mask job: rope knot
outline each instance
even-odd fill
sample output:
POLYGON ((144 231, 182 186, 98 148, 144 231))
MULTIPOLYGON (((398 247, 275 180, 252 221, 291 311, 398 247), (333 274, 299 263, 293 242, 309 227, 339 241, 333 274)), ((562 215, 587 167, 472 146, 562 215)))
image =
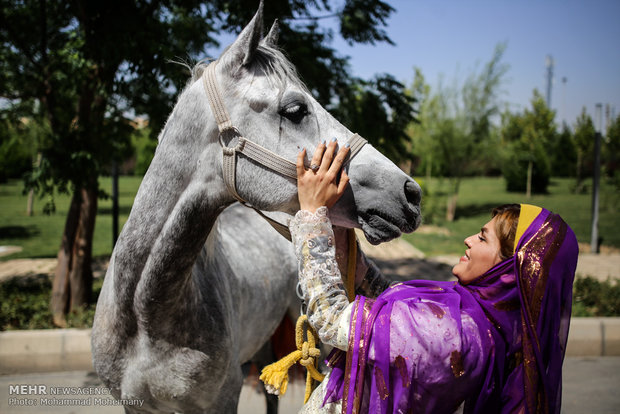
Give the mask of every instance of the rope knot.
POLYGON ((308 342, 304 342, 302 346, 301 353, 301 358, 299 362, 303 367, 315 366, 315 358, 320 357, 320 350, 314 347, 310 348, 310 344, 308 342))
POLYGON ((320 355, 320 350, 316 347, 317 337, 316 333, 308 323, 307 319, 307 315, 302 315, 298 320, 296 326, 296 342, 297 350, 280 360, 270 365, 263 368, 260 378, 268 387, 276 390, 280 396, 286 392, 288 381, 288 369, 296 362, 298 362, 307 369, 306 391, 304 404, 308 400, 312 389, 312 380, 321 381, 325 378, 317 369, 317 359, 320 355), (304 324, 307 324, 305 335, 307 339, 304 341, 304 324))

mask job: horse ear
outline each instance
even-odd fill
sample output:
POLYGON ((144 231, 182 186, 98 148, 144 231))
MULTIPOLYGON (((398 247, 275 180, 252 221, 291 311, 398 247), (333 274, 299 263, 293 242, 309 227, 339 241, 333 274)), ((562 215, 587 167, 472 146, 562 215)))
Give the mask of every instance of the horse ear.
POLYGON ((278 41, 279 35, 279 27, 278 20, 276 19, 267 35, 263 40, 263 43, 270 46, 276 46, 278 41))
POLYGON ((262 37, 263 4, 263 0, 261 0, 259 6, 258 10, 253 18, 247 26, 242 31, 235 41, 228 49, 224 55, 227 62, 232 65, 238 67, 231 69, 236 69, 240 66, 249 64, 252 60, 255 52, 259 44, 262 37))

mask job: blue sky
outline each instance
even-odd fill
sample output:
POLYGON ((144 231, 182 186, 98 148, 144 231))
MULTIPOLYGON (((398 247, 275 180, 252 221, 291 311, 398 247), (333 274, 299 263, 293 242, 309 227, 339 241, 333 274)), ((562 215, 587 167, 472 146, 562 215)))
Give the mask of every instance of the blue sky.
MULTIPOLYGON (((511 110, 518 111, 528 108, 535 88, 546 96, 546 56, 551 55, 554 61, 554 80, 552 86, 551 106, 555 111, 558 125, 565 121, 572 127, 584 107, 593 118, 596 103, 609 104, 615 111, 616 116, 620 114, 620 0, 384 0, 397 10, 388 20, 386 30, 389 36, 396 44, 358 45, 350 46, 338 36, 334 36, 332 45, 342 56, 349 56, 353 75, 367 79, 379 73, 389 73, 409 87, 413 83, 414 67, 419 67, 431 89, 436 88, 441 78, 444 85, 459 84, 474 71, 479 71, 492 57, 495 47, 500 43, 506 44, 503 62, 509 66, 501 97, 511 110)), ((235 36, 225 35, 221 37, 222 48, 233 40, 235 36)), ((335 19, 320 21, 327 26, 335 24, 335 19)), ((335 10, 342 4, 342 0, 335 0, 333 4, 335 10)), ((272 22, 265 22, 267 29, 272 22)))
POLYGON ((572 126, 584 106, 592 116, 596 102, 613 105, 617 116, 620 112, 620 0, 514 0, 386 0, 397 10, 387 22, 387 32, 396 45, 350 46, 339 38, 334 39, 334 46, 340 53, 351 57, 351 67, 357 77, 368 78, 377 73, 389 73, 409 87, 413 79, 413 67, 419 67, 431 87, 436 87, 441 76, 448 85, 456 79, 459 83, 474 70, 480 70, 491 58, 496 45, 504 41, 507 45, 503 60, 509 67, 502 97, 514 111, 528 107, 535 87, 545 95, 546 85, 545 57, 550 54, 555 62, 551 105, 557 112, 556 121, 566 120, 572 126))

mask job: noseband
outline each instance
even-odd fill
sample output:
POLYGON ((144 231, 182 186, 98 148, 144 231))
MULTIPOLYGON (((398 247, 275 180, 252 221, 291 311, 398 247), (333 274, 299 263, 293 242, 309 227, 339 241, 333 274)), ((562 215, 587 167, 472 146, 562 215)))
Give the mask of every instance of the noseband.
MULTIPOLYGON (((211 109, 217 122, 219 133, 219 140, 223 153, 223 178, 227 188, 231 195, 242 204, 253 209, 269 222, 279 233, 290 240, 290 234, 287 226, 267 216, 242 198, 236 190, 236 164, 237 154, 242 154, 263 166, 281 175, 296 180, 297 176, 296 163, 284 158, 252 141, 244 137, 233 124, 222 100, 215 73, 216 61, 209 64, 203 75, 203 83, 211 109), (227 147, 224 141, 224 137, 234 139, 236 138, 237 144, 233 147, 227 147)), ((347 157, 346 163, 358 153, 367 141, 356 133, 349 138, 350 151, 347 157)))

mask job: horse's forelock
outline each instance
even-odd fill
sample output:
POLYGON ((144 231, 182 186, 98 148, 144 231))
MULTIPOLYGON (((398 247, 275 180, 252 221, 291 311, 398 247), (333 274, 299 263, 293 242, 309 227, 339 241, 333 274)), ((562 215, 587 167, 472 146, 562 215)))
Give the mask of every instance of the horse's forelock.
POLYGON ((283 87, 284 85, 292 83, 307 92, 307 88, 301 80, 295 67, 285 56, 280 50, 274 47, 261 44, 254 53, 252 67, 264 72, 269 80, 277 87, 283 87))
MULTIPOLYGON (((270 45, 260 44, 254 52, 252 63, 248 69, 251 71, 256 70, 264 72, 269 80, 275 87, 282 88, 284 85, 292 83, 307 92, 307 88, 301 80, 295 67, 285 56, 279 49, 270 45)), ((207 67, 212 62, 209 60, 202 60, 194 65, 191 69, 191 75, 190 84, 200 79, 207 67)))

